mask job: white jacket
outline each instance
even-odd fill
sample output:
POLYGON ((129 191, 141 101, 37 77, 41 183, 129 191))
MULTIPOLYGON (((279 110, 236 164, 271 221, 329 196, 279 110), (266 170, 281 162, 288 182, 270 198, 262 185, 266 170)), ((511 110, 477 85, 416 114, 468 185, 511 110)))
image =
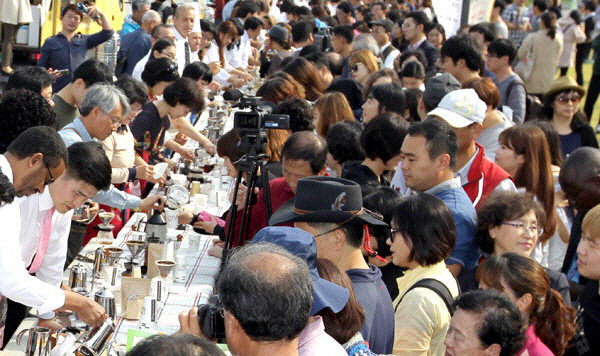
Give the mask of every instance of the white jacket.
POLYGON ((558 24, 563 34, 563 49, 560 56, 559 63, 559 67, 568 67, 573 66, 576 48, 576 44, 584 42, 586 39, 586 35, 580 26, 576 24, 572 18, 567 16, 560 19, 558 24))

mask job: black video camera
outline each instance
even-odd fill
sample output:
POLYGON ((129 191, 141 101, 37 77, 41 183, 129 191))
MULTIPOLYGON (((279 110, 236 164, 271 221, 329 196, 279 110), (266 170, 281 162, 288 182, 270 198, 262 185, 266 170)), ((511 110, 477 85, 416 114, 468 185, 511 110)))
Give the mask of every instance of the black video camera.
POLYGON ((220 303, 219 295, 214 295, 209 298, 208 303, 198 305, 198 316, 200 329, 201 329, 204 336, 211 339, 225 339, 225 330, 223 313, 223 309, 220 303))
POLYGON ((241 151, 249 154, 255 156, 262 154, 265 150, 265 145, 267 141, 266 129, 290 129, 289 115, 284 115, 270 114, 271 106, 265 104, 260 97, 241 97, 239 106, 243 108, 250 108, 250 111, 239 111, 234 114, 234 127, 240 134, 241 140, 238 146, 241 151))

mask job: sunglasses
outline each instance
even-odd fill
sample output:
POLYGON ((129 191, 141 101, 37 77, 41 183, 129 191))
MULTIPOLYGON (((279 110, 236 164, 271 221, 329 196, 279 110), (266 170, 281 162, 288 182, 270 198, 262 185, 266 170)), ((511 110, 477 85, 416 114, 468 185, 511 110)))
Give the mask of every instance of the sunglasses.
POLYGON ((557 100, 561 103, 568 103, 569 101, 573 103, 573 104, 577 104, 579 103, 581 98, 579 94, 571 94, 573 95, 562 94, 557 97, 557 100))
POLYGON ((353 65, 350 69, 352 72, 356 72, 360 69, 359 68, 358 64, 353 65))

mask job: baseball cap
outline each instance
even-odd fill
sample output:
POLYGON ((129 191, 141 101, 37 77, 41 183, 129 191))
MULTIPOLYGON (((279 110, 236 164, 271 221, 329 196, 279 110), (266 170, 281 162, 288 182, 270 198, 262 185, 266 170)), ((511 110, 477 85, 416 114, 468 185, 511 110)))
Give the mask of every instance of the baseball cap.
POLYGON ((425 90, 423 94, 423 100, 427 108, 433 108, 437 107, 440 102, 445 95, 452 91, 461 89, 461 85, 459 81, 449 73, 442 73, 432 77, 426 81, 425 86, 425 90))
POLYGON ((317 254, 316 243, 313 235, 299 228, 285 227, 266 227, 257 232, 251 243, 265 242, 272 243, 284 248, 294 255, 304 260, 308 265, 311 278, 313 282, 313 298, 314 300, 310 315, 314 315, 323 309, 328 307, 335 313, 339 312, 344 308, 348 301, 349 297, 349 291, 345 288, 320 277, 317 268, 317 254))
POLYGON ((385 28, 387 32, 391 32, 393 28, 393 22, 387 19, 380 19, 378 20, 377 20, 369 22, 369 26, 373 26, 376 25, 381 26, 385 28))
POLYGON ((454 128, 462 128, 475 123, 482 123, 484 119, 487 108, 486 104, 479 98, 475 90, 469 88, 452 91, 443 97, 436 109, 430 111, 427 115, 437 116, 442 119, 454 128))

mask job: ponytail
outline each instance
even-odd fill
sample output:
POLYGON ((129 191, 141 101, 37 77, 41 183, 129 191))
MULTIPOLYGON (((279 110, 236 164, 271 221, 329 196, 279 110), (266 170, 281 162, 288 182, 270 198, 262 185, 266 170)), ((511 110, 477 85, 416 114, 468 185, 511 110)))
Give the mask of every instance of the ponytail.
POLYGON ((553 40, 555 39, 557 31, 556 20, 556 15, 552 12, 547 11, 541 16, 540 20, 543 24, 546 29, 548 30, 547 35, 553 40))
POLYGON ((576 312, 574 308, 565 304, 560 294, 555 290, 549 289, 544 302, 540 311, 534 311, 530 317, 530 321, 534 326, 537 335, 544 344, 556 355, 563 355, 569 342, 576 332, 575 316, 576 312))
POLYGON ((560 294, 551 288, 549 278, 543 267, 532 259, 513 253, 505 253, 500 256, 492 255, 477 268, 477 280, 487 286, 506 293, 505 285, 509 287, 517 298, 529 293, 533 298, 529 311, 525 312, 529 315, 530 324, 534 326, 536 334, 545 345, 556 355, 562 355, 567 347, 570 340, 575 334, 576 329, 575 318, 576 312, 572 307, 565 305, 560 294))

